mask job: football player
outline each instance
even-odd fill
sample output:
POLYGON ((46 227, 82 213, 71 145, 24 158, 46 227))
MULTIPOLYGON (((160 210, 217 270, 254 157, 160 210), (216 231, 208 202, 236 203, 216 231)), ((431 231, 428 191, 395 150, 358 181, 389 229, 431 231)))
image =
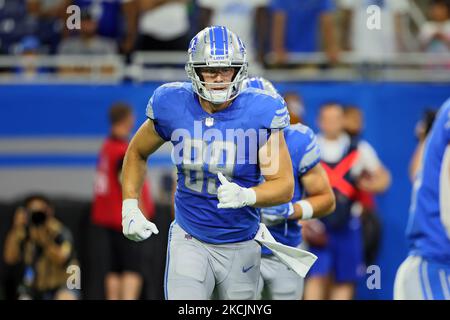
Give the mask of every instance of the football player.
POLYGON ((239 37, 225 27, 213 26, 200 31, 190 42, 186 69, 190 82, 165 84, 155 90, 147 106, 147 119, 133 138, 126 153, 123 169, 123 232, 130 240, 141 241, 158 231, 155 225, 145 219, 138 207, 138 197, 145 173, 147 158, 166 141, 171 141, 174 147, 172 157, 177 167, 177 188, 175 196, 175 220, 170 227, 165 276, 165 295, 167 299, 209 299, 215 288, 219 299, 256 299, 260 270, 261 247, 254 239, 259 229, 260 216, 257 207, 272 206, 289 202, 293 196, 294 184, 291 161, 282 130, 289 125, 289 115, 283 99, 260 90, 250 90, 241 91, 242 83, 247 77, 247 57, 245 47, 239 37), (262 174, 266 182, 259 183, 262 174))

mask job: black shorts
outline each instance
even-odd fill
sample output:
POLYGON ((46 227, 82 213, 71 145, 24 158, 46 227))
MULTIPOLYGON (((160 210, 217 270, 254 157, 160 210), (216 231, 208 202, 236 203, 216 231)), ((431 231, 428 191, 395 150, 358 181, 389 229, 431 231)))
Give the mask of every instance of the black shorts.
POLYGON ((104 248, 105 252, 104 253, 107 260, 107 272, 113 272, 120 273, 128 271, 141 273, 142 269, 143 256, 142 254, 143 250, 142 243, 135 242, 128 239, 120 232, 110 229, 102 228, 106 239, 104 248))

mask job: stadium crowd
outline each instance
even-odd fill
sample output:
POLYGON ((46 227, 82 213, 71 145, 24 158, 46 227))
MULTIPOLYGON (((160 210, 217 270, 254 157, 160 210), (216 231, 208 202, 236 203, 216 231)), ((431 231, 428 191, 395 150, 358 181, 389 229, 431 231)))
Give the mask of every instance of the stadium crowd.
POLYGON ((114 0, 110 1, 88 0, 1 0, 0 5, 0 54, 121 54, 128 55, 136 51, 184 51, 191 37, 208 25, 224 25, 240 35, 247 47, 251 60, 264 64, 282 65, 287 63, 288 54, 324 52, 329 62, 334 65, 339 62, 342 52, 352 52, 365 59, 369 60, 400 52, 450 52, 450 18, 448 0, 369 0, 365 1, 347 0, 253 0, 249 1, 227 0, 222 1, 202 0, 114 0), (379 7, 381 27, 365 27, 372 4, 379 7), (68 23, 74 19, 71 15, 80 12, 81 30, 68 28, 68 23), (66 10, 72 5, 77 5, 80 11, 66 10), (272 58, 267 60, 267 53, 273 53, 272 58))

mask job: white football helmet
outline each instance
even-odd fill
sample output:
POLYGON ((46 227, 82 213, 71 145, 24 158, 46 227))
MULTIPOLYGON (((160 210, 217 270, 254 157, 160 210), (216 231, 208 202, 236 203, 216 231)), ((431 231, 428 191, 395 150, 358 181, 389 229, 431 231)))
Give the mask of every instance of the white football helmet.
POLYGON ((262 77, 251 77, 244 80, 242 85, 242 89, 251 88, 255 88, 263 90, 269 93, 274 96, 278 95, 278 92, 270 81, 262 77))
POLYGON ((244 45, 240 38, 226 27, 220 26, 212 26, 206 28, 201 31, 191 40, 188 51, 188 61, 185 67, 188 76, 192 82, 194 91, 201 97, 215 104, 219 104, 236 98, 239 94, 242 86, 242 82, 247 78, 248 68, 247 53, 244 45), (223 90, 215 90, 207 89, 207 85, 214 85, 214 83, 206 83, 202 78, 198 70, 203 67, 232 67, 237 69, 231 82, 222 83, 228 87, 223 90))

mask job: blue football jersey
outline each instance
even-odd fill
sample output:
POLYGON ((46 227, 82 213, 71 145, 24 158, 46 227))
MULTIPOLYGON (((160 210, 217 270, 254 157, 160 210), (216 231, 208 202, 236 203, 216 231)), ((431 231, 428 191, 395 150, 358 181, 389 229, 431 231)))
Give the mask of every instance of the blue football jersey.
MULTIPOLYGON (((295 184, 293 199, 290 201, 295 202, 301 200, 304 195, 304 190, 300 180, 303 175, 320 162, 320 150, 316 140, 316 136, 310 128, 301 124, 295 124, 284 130, 284 135, 292 161, 295 184)), ((269 230, 276 240, 281 243, 297 248, 301 241, 301 227, 296 220, 286 220, 286 223, 282 223, 268 227, 269 230)), ((270 254, 270 250, 263 246, 262 254, 270 254)))
POLYGON ((229 180, 243 187, 250 187, 258 185, 261 174, 258 162, 258 150, 265 142, 270 135, 271 130, 282 129, 289 125, 289 115, 284 100, 279 96, 270 95, 261 90, 251 89, 245 90, 225 109, 212 114, 207 113, 201 106, 197 96, 193 91, 191 83, 178 82, 166 84, 156 89, 147 106, 147 116, 154 121, 156 130, 163 139, 173 144, 172 159, 177 168, 177 189, 175 195, 175 219, 184 230, 199 240, 214 244, 238 242, 252 239, 258 230, 260 218, 258 209, 248 206, 238 209, 218 209, 217 189, 219 185, 217 174, 220 170, 229 180))
POLYGON ((448 100, 439 111, 432 128, 428 136, 424 149, 423 161, 421 169, 416 178, 413 193, 410 210, 410 215, 407 230, 407 236, 411 255, 419 255, 432 261, 440 262, 450 264, 450 149, 449 145, 450 141, 450 100, 448 100))

